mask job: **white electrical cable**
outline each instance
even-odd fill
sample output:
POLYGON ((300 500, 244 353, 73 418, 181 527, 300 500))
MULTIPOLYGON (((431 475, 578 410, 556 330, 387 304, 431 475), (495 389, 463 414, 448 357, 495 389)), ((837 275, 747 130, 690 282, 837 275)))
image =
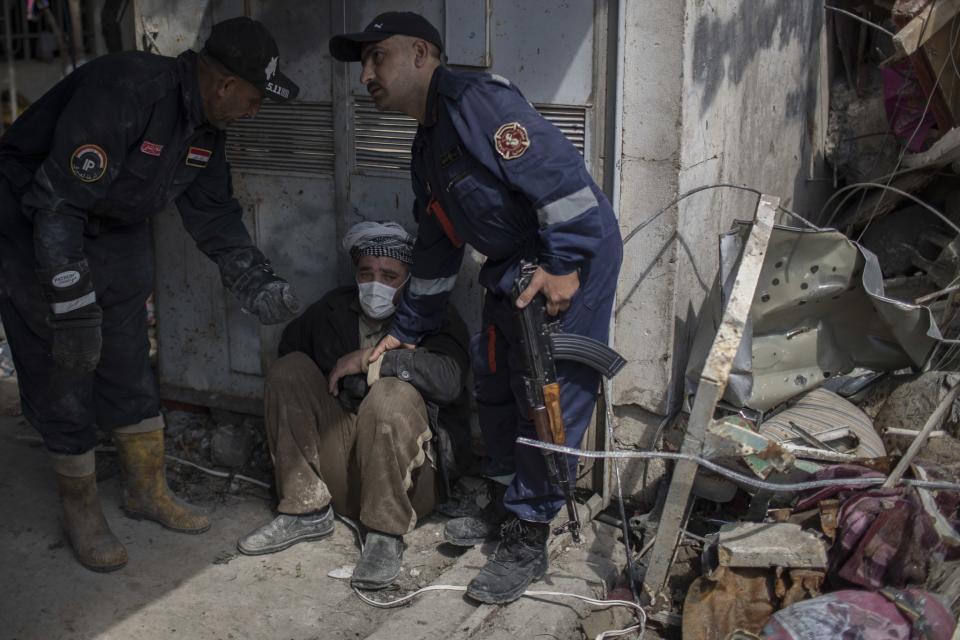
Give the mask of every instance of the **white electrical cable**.
POLYGON ((269 490, 271 486, 267 483, 241 474, 232 474, 227 472, 210 469, 189 461, 167 454, 165 458, 176 463, 192 467, 202 472, 215 477, 235 479, 255 485, 269 490))
MULTIPOLYGON (((518 437, 516 443, 556 452, 593 458, 623 458, 689 460, 713 471, 752 488, 780 492, 797 492, 833 486, 868 487, 883 484, 885 477, 857 478, 840 478, 817 480, 795 483, 779 483, 763 481, 729 469, 700 456, 684 453, 616 450, 602 452, 581 450, 569 447, 550 444, 528 438, 518 437)), ((900 479, 900 484, 933 490, 960 491, 960 483, 906 479, 900 479)))
POLYGON ((897 35, 880 25, 863 18, 856 14, 831 5, 824 4, 824 8, 847 16, 876 29, 892 38, 897 35))
MULTIPOLYGON (((269 490, 271 486, 267 483, 241 474, 232 474, 228 472, 211 469, 178 457, 167 454, 164 455, 166 459, 176 463, 194 468, 206 474, 214 477, 234 479, 252 484, 269 490)), ((96 449, 96 451, 110 453, 116 453, 116 447, 100 445, 96 449)))
MULTIPOLYGON (((622 606, 632 609, 636 616, 638 623, 624 629, 604 631, 596 635, 594 640, 602 640, 638 632, 638 640, 643 638, 647 619, 645 611, 636 603, 623 600, 600 600, 577 594, 549 591, 527 590, 520 596, 533 598, 542 597, 561 597, 578 599, 599 608, 607 608, 617 606, 622 606)), ((404 605, 426 592, 440 591, 467 592, 466 586, 440 584, 428 586, 396 599, 387 601, 378 601, 369 597, 355 587, 351 587, 359 599, 368 605, 383 609, 393 608, 404 605)), ((362 553, 363 547, 363 539, 358 525, 351 519, 337 514, 338 518, 354 531, 358 539, 362 553)))
MULTIPOLYGON (((638 624, 619 630, 610 630, 596 635, 595 640, 618 636, 638 631, 641 639, 645 631, 646 617, 645 611, 638 604, 624 600, 601 600, 577 594, 549 591, 527 590, 520 596, 533 598, 542 597, 557 597, 572 598, 586 602, 594 607, 605 608, 620 606, 631 608, 639 620, 638 624)), ((379 608, 393 608, 405 604, 421 594, 432 591, 443 591, 466 592, 467 587, 452 585, 430 585, 397 599, 385 602, 374 600, 354 589, 360 599, 369 605, 379 608)))

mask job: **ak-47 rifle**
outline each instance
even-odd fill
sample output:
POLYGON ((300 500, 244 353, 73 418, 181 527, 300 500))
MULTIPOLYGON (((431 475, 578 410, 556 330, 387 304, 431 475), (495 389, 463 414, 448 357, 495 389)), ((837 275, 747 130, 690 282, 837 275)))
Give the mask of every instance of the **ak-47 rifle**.
MULTIPOLYGON (((527 401, 538 439, 547 443, 566 445, 566 439, 560 402, 561 391, 556 372, 555 359, 573 360, 590 366, 609 378, 615 376, 626 363, 622 356, 599 341, 583 336, 561 333, 560 322, 548 320, 545 309, 545 297, 541 292, 520 313, 522 343, 527 373, 524 377, 527 401)), ((574 480, 571 476, 566 454, 543 450, 549 481, 564 494, 569 521, 554 530, 555 536, 569 530, 575 543, 580 543, 580 522, 574 498, 574 480)), ((537 268, 536 264, 523 261, 514 288, 514 300, 527 288, 537 268)))

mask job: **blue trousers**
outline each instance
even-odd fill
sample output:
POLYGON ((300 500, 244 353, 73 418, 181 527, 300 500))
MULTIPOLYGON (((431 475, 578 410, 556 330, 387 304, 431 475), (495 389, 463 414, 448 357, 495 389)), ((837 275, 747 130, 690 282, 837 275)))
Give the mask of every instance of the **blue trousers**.
MULTIPOLYGON (((471 351, 480 424, 485 446, 484 475, 494 477, 515 474, 503 498, 506 508, 525 521, 549 522, 564 505, 563 495, 549 482, 542 450, 515 444, 517 436, 537 438, 529 415, 523 380, 525 369, 518 312, 509 298, 487 292, 484 302, 482 329, 472 338, 471 351)), ((611 313, 622 256, 621 238, 614 225, 614 231, 606 237, 596 257, 580 269, 580 290, 572 298, 570 307, 560 315, 563 332, 587 336, 607 343, 611 313)), ((579 446, 590 423, 598 395, 601 375, 587 366, 569 361, 557 361, 556 366, 560 389, 560 400, 568 446, 579 446)), ((576 472, 577 458, 569 455, 568 462, 572 475, 576 472)))

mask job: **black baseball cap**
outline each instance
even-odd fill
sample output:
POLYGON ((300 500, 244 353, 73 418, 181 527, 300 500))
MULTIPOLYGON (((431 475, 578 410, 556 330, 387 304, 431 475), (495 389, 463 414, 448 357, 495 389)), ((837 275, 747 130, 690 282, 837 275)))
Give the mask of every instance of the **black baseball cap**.
POLYGON ((238 76, 249 82, 262 91, 267 98, 280 102, 296 99, 300 88, 279 70, 279 51, 276 42, 263 23, 244 17, 237 17, 217 23, 213 27, 204 47, 204 51, 238 76))
POLYGON ((435 45, 442 53, 443 45, 441 37, 437 29, 421 15, 411 12, 385 12, 373 19, 362 32, 338 35, 331 38, 329 42, 330 53, 337 60, 348 62, 361 61, 361 47, 367 43, 378 42, 395 35, 403 35, 421 39, 435 45))

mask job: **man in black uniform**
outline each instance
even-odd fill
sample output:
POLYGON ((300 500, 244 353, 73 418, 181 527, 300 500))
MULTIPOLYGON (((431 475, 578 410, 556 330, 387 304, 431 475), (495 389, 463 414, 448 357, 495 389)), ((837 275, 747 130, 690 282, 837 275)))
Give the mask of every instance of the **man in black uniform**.
POLYGON ((294 316, 299 306, 287 282, 275 275, 268 260, 254 245, 241 219, 242 209, 232 196, 223 129, 237 118, 255 116, 264 97, 279 100, 295 99, 299 89, 280 72, 277 44, 261 23, 243 17, 215 24, 203 50, 170 58, 139 52, 113 54, 91 61, 56 85, 15 122, 0 140, 0 315, 12 349, 25 417, 42 435, 59 480, 65 528, 79 562, 96 571, 111 571, 126 564, 126 550, 108 528, 97 498, 93 450, 97 443, 96 427, 113 430, 125 481, 124 510, 133 517, 150 519, 178 532, 201 533, 211 526, 207 515, 173 496, 165 481, 163 434, 156 383, 150 367, 144 303, 155 283, 149 218, 175 201, 185 226, 199 248, 218 264, 224 285, 263 323, 280 323, 294 316))

